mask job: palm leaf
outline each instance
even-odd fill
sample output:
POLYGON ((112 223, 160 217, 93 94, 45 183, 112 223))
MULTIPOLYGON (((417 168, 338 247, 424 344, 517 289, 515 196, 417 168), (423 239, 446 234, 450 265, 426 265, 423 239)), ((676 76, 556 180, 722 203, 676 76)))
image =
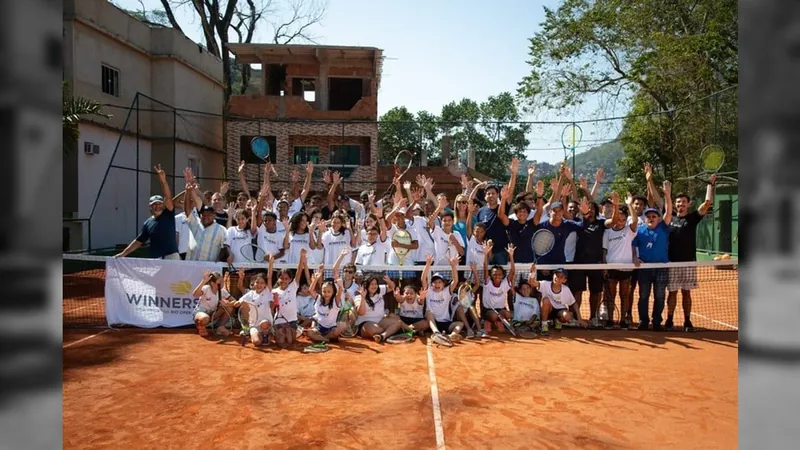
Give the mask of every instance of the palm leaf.
POLYGON ((62 112, 63 144, 64 156, 76 151, 77 144, 80 136, 79 126, 82 115, 93 115, 111 119, 112 116, 103 112, 103 106, 91 100, 80 97, 74 97, 66 80, 63 84, 63 108, 62 112))

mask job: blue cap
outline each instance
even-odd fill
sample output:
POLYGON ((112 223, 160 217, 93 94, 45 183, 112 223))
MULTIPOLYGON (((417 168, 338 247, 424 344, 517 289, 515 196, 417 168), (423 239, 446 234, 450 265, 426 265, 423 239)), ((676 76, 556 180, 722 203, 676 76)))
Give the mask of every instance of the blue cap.
POLYGON ((568 276, 568 273, 566 269, 562 268, 558 268, 553 271, 555 273, 560 273, 564 275, 565 277, 568 276))
POLYGON ((660 211, 656 208, 651 207, 646 209, 645 209, 644 213, 645 217, 648 213, 652 212, 660 215, 660 211))
POLYGON ((442 274, 438 272, 434 274, 433 275, 431 278, 431 282, 432 282, 438 279, 445 281, 444 277, 441 275, 442 274))
POLYGON ((550 209, 561 208, 563 209, 563 205, 561 201, 555 201, 550 204, 550 209))
POLYGON ((160 195, 154 195, 150 197, 149 201, 149 205, 153 205, 155 203, 163 203, 164 201, 163 197, 160 195))

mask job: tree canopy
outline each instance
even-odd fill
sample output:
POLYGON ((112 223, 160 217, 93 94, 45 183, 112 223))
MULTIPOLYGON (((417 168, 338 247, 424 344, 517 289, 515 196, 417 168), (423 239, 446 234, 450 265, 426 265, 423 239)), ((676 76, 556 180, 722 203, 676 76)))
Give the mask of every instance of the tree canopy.
POLYGON ((738 163, 736 95, 735 88, 738 82, 738 9, 735 0, 717 0, 665 2, 661 0, 564 0, 557 9, 545 8, 545 18, 540 30, 530 38, 529 55, 530 73, 520 82, 518 93, 526 111, 552 110, 581 105, 593 95, 600 99, 600 113, 619 102, 630 103, 630 111, 620 137, 625 155, 619 162, 621 172, 617 178, 617 187, 643 192, 644 184, 642 165, 651 161, 661 176, 677 179, 700 173, 699 155, 703 147, 712 143, 721 145, 726 151, 726 168, 734 170, 738 163))

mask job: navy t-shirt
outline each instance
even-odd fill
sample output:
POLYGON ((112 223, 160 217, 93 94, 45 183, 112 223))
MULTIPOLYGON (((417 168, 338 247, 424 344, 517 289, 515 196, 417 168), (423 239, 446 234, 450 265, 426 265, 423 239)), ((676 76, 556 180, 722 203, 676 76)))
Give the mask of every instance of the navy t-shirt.
POLYGON ((146 220, 143 225, 140 233, 136 240, 144 244, 149 240, 150 244, 148 251, 150 258, 160 258, 178 252, 178 248, 176 236, 175 215, 174 210, 169 210, 165 208, 157 218, 150 217, 146 220))
POLYGON ((530 263, 534 262, 534 255, 531 242, 534 232, 540 228, 534 223, 532 218, 523 224, 516 220, 510 220, 507 228, 509 237, 511 241, 515 246, 514 257, 515 263, 530 263))
POLYGON ((553 248, 548 254, 538 257, 537 264, 566 264, 565 249, 565 243, 567 238, 571 232, 580 232, 582 229, 582 222, 577 222, 569 220, 563 220, 559 226, 554 226, 549 220, 539 225, 540 228, 550 230, 553 234, 555 238, 555 242, 553 248))
POLYGON ((696 233, 698 224, 702 221, 703 217, 698 211, 693 211, 682 217, 673 214, 669 227, 670 229, 668 254, 670 262, 696 261, 696 233))
POLYGON ((481 207, 477 214, 477 220, 484 223, 486 226, 486 234, 485 239, 491 239, 493 242, 493 252, 498 251, 505 251, 506 248, 509 242, 505 226, 497 215, 499 207, 491 208, 488 205, 481 207))
POLYGON ((574 261, 577 264, 593 264, 602 262, 602 245, 605 228, 605 221, 600 218, 590 222, 584 220, 584 227, 577 235, 576 251, 574 261))

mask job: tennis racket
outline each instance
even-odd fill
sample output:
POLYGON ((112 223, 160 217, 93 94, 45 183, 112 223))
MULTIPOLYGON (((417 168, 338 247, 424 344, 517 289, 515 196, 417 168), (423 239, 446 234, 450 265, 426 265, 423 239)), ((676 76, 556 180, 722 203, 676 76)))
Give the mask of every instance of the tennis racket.
POLYGON ((460 304, 461 304, 465 311, 467 311, 474 305, 475 299, 473 291, 470 285, 464 282, 459 288, 457 292, 458 300, 460 304))
MULTIPOLYGON (((402 229, 398 229, 392 236, 392 241, 398 243, 407 245, 412 243, 412 238, 410 233, 406 230, 402 229)), ((409 249, 397 247, 393 247, 394 252, 397 256, 399 265, 403 267, 405 260, 409 253, 409 249)), ((401 269, 399 279, 403 280, 403 272, 401 269)))
POLYGON ((349 312, 353 309, 349 302, 350 301, 345 301, 337 316, 337 323, 342 322, 347 322, 347 326, 340 336, 347 338, 353 338, 356 334, 356 328, 349 320, 349 312))
POLYGON ((213 314, 209 325, 214 333, 219 339, 230 335, 234 327, 234 319, 229 309, 221 304, 219 304, 213 314), (220 331, 220 329, 224 329, 226 331, 220 331))
POLYGON ((446 336, 442 333, 436 333, 431 336, 431 341, 439 346, 444 346, 450 348, 454 346, 454 344, 450 338, 446 336))
POLYGON ((269 159, 271 151, 268 141, 264 137, 258 136, 252 139, 250 143, 251 151, 254 155, 265 162, 269 159))
POLYGON ((465 156, 461 155, 467 155, 473 150, 469 149, 464 152, 460 152, 456 157, 451 159, 447 164, 448 171, 453 175, 460 178, 460 177, 468 172, 468 165, 465 156))
POLYGON ((391 344, 403 344, 412 342, 414 340, 414 336, 413 332, 403 332, 391 336, 386 339, 386 343, 391 344))
POLYGON ((399 179, 407 173, 410 169, 412 165, 413 161, 413 156, 411 152, 407 150, 402 150, 396 155, 393 166, 394 166, 394 175, 399 179))
POLYGON ((501 322, 506 328, 512 336, 516 337, 517 333, 512 324, 499 313, 495 308, 491 308, 491 310, 497 314, 501 322))
POLYGON ((316 343, 306 346, 303 351, 305 353, 321 353, 326 352, 330 349, 327 343, 322 342, 320 343, 316 343))
POLYGON ((567 151, 574 151, 580 142, 582 138, 582 130, 580 126, 574 123, 573 123, 566 126, 562 132, 562 145, 565 151, 565 160, 568 156, 567 151))
POLYGON ((245 302, 239 307, 238 318, 241 326, 241 330, 240 334, 241 338, 241 346, 245 346, 247 339, 250 335, 250 329, 258 325, 258 309, 257 305, 247 302, 245 302))
POLYGON ((703 170, 707 172, 714 173, 718 172, 724 164, 725 160, 725 153, 721 146, 713 144, 705 147, 701 152, 701 162, 703 170))
POLYGON ((534 254, 534 265, 537 261, 538 257, 545 256, 553 249, 555 242, 555 236, 550 230, 544 229, 540 229, 535 232, 531 240, 531 244, 534 254))
POLYGON ((249 244, 241 247, 240 252, 245 259, 250 262, 264 262, 267 255, 265 251, 256 245, 254 244, 249 244))

